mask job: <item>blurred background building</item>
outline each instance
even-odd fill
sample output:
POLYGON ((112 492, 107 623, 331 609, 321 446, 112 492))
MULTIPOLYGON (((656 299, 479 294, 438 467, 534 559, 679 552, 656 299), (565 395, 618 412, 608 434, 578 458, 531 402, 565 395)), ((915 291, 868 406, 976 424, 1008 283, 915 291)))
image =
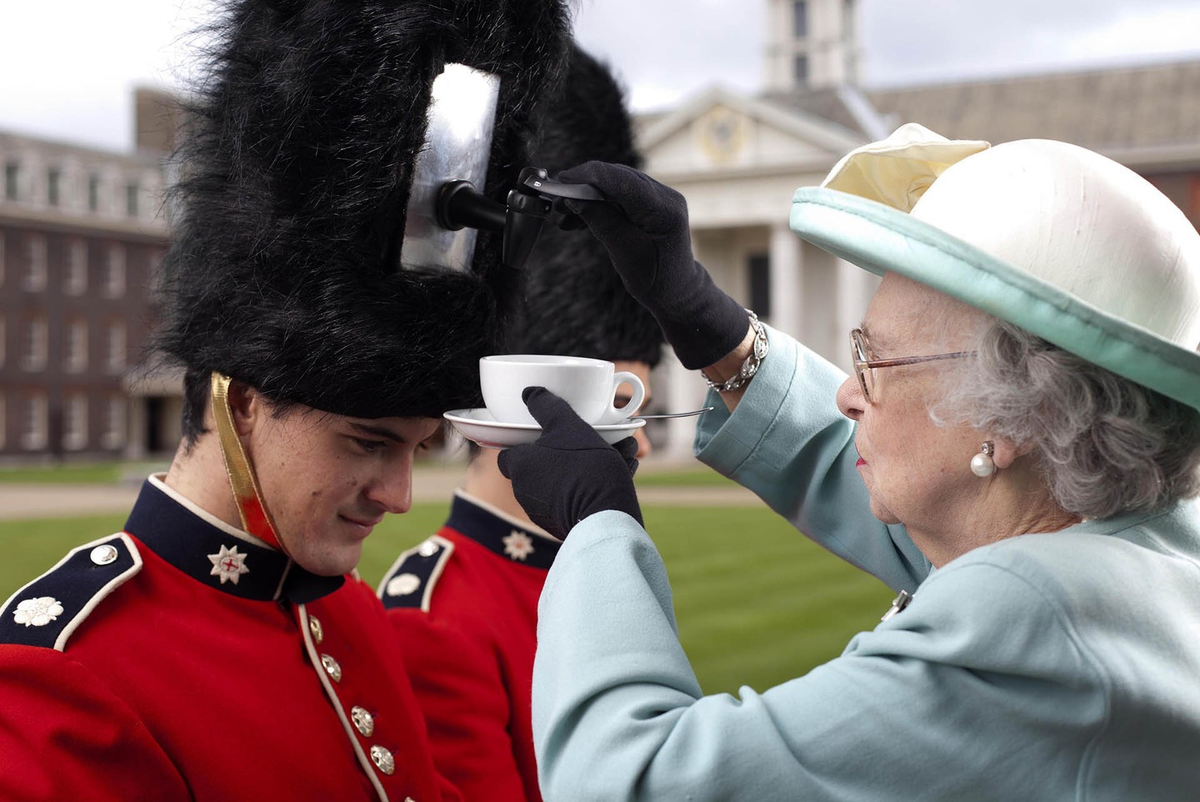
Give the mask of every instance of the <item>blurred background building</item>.
MULTIPOLYGON (((848 330, 859 322, 877 279, 797 239, 786 226, 791 196, 797 187, 817 184, 845 151, 888 134, 903 122, 917 121, 946 136, 999 142, 1032 137, 1063 139, 1099 151, 1140 172, 1177 203, 1195 224, 1200 224, 1200 60, 874 89, 861 85, 858 0, 761 0, 768 8, 761 91, 744 93, 713 87, 636 120, 648 172, 688 197, 696 254, 721 286, 776 327, 795 335, 832 361, 848 369, 848 330)), ((178 439, 179 381, 170 374, 143 370, 144 347, 155 318, 154 286, 169 233, 163 210, 166 162, 178 121, 175 103, 163 92, 139 89, 136 100, 136 146, 132 154, 105 152, 0 133, 4 186, 0 190, 0 461, 109 457, 144 458, 172 452, 178 439)), ((656 407, 665 410, 692 409, 701 403, 703 385, 670 358, 656 371, 656 407)), ((689 457, 694 420, 654 422, 651 434, 661 458, 689 457)))
POLYGON ((135 103, 137 140, 133 154, 107 152, 0 132, 0 161, 4 180, 0 192, 0 459, 6 462, 143 457, 173 451, 179 439, 180 383, 175 376, 143 376, 140 369, 149 332, 156 321, 155 290, 169 232, 162 205, 167 178, 164 158, 172 147, 174 103, 168 94, 139 89, 135 103))

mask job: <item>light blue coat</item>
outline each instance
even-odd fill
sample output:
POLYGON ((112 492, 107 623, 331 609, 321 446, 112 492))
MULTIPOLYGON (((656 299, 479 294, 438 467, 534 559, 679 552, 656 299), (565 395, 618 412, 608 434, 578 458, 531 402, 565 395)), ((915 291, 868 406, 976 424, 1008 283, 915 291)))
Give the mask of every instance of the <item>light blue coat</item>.
POLYGON ((1021 536, 978 548, 934 571, 900 526, 884 526, 872 516, 855 465, 852 424, 837 413, 833 399, 842 374, 786 336, 772 330, 770 353, 735 413, 706 415, 696 441, 699 458, 753 490, 807 535, 896 588, 916 591, 908 609, 853 639, 839 658, 763 693, 744 686, 738 695, 703 696, 677 637, 670 590, 660 557, 649 537, 633 519, 615 510, 591 515, 572 530, 551 570, 539 606, 539 645, 534 669, 533 722, 543 790, 547 802, 635 800, 1183 800, 1200 798, 1200 507, 1191 501, 1156 515, 1137 514, 1080 524, 1058 533, 1021 536))

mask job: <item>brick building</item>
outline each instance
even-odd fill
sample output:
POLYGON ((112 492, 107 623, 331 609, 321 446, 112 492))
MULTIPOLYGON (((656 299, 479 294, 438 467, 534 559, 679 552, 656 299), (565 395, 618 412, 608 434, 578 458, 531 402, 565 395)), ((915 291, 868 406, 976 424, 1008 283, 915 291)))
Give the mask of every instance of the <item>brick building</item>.
POLYGON ((164 154, 170 139, 158 93, 139 91, 139 147, 134 154, 113 153, 0 132, 0 370, 0 462, 148 456, 173 449, 178 439, 178 382, 153 376, 140 380, 138 367, 156 314, 154 288, 168 240, 168 227, 163 211, 165 179, 164 154))

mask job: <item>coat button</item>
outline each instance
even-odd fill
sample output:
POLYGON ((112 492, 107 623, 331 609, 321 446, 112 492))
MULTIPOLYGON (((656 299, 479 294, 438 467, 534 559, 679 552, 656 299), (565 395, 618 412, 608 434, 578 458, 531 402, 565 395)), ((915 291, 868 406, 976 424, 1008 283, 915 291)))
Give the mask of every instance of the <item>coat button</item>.
POLYGON ((328 654, 322 654, 320 659, 323 667, 328 675, 336 682, 340 683, 342 676, 342 669, 336 660, 328 654))
POLYGON ((351 718, 356 728, 363 737, 370 737, 374 731, 374 725, 373 716, 365 709, 360 706, 353 706, 351 713, 351 718))
POLYGON ((436 542, 429 540, 424 541, 418 546, 417 551, 420 556, 428 558, 438 553, 440 547, 436 542))
POLYGON ((90 558, 93 563, 98 566, 108 565, 116 560, 119 555, 118 551, 113 545, 101 545, 94 548, 90 553, 90 558))
POLYGON ((394 759, 392 753, 388 750, 381 746, 376 745, 371 747, 370 754, 372 760, 380 771, 386 775, 393 775, 395 768, 394 759))
POLYGON ((320 621, 316 617, 310 616, 308 619, 308 623, 309 629, 313 642, 318 645, 323 641, 323 629, 320 621))

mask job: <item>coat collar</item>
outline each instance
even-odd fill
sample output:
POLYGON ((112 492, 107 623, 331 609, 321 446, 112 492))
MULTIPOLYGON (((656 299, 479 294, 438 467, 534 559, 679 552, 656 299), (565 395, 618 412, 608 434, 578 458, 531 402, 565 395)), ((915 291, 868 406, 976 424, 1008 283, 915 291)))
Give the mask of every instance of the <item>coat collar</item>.
POLYGON ((545 570, 550 568, 562 543, 539 529, 505 514, 459 489, 455 495, 446 526, 481 545, 508 561, 545 570))
POLYGON ((169 563, 192 578, 219 591, 245 599, 263 601, 284 599, 297 604, 312 602, 339 589, 346 580, 343 576, 327 577, 314 574, 300 567, 279 551, 257 543, 244 533, 233 534, 232 528, 218 525, 187 506, 159 482, 149 480, 144 483, 124 529, 169 563))

